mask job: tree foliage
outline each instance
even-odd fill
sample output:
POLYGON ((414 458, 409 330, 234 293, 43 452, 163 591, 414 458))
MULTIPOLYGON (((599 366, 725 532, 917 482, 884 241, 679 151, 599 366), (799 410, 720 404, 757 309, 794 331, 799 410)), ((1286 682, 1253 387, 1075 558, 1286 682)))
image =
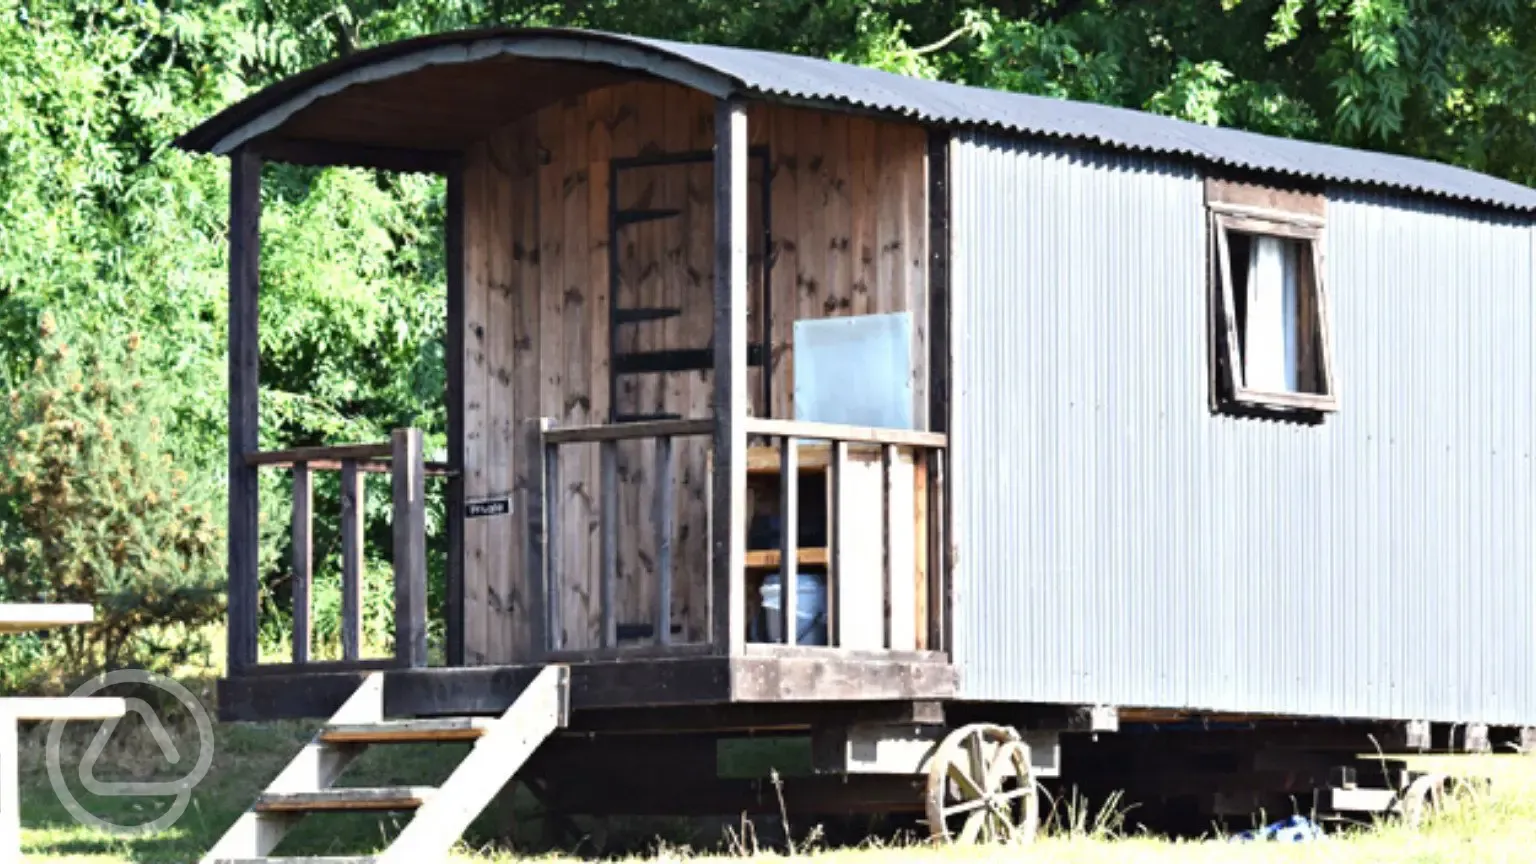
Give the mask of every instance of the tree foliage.
POLYGON ((70 669, 114 668, 127 661, 167 668, 186 659, 184 640, 160 641, 168 626, 181 625, 183 636, 215 621, 221 613, 217 567, 223 549, 217 493, 205 472, 177 462, 161 418, 173 393, 139 367, 140 335, 131 332, 118 341, 75 342, 59 332, 51 314, 41 316, 40 350, 29 373, 8 394, 0 425, 0 438, 9 442, 0 468, 0 587, 5 597, 91 605, 99 611, 96 623, 65 633, 59 642, 70 669))
MULTIPOLYGON (((699 0, 0 0, 0 370, 23 382, 48 345, 37 337, 44 309, 65 310, 85 342, 130 329, 143 335, 134 362, 163 387, 164 444, 195 482, 219 482, 223 463, 226 168, 221 160, 184 155, 169 145, 175 135, 255 89, 320 62, 389 41, 435 31, 500 24, 586 27, 824 56, 906 74, 1146 109, 1199 122, 1430 157, 1536 183, 1536 4, 1512 0, 1146 0, 787 0, 760 4, 699 0)), ((428 448, 441 447, 444 422, 442 187, 434 178, 272 166, 266 169, 262 243, 262 446, 384 439, 391 426, 412 424, 429 430, 428 448)), ((263 562, 274 608, 281 608, 286 492, 276 474, 263 476, 263 562)), ((4 551, 10 557, 31 530, 12 501, 4 512, 4 551)), ((336 525, 333 518, 316 526, 321 573, 334 575, 336 525)), ((386 539, 381 506, 368 530, 386 539)), ((335 512, 323 485, 316 512, 335 512)))

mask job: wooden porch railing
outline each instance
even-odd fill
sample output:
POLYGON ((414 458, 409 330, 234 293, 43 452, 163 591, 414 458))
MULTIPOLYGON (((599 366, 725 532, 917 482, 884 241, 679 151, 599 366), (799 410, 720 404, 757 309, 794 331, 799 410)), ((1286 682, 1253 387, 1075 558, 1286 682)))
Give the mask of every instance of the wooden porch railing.
POLYGON ((944 551, 944 476, 947 436, 940 433, 748 417, 746 435, 778 443, 781 538, 778 554, 780 581, 779 621, 784 645, 795 647, 798 627, 798 587, 795 583, 796 563, 806 561, 798 548, 798 522, 801 439, 827 442, 830 446, 826 476, 830 504, 828 545, 825 558, 827 593, 827 647, 843 647, 842 571, 851 563, 873 555, 880 555, 880 595, 858 599, 858 603, 880 603, 882 631, 877 644, 859 644, 854 648, 898 649, 894 637, 897 611, 892 602, 896 571, 894 549, 903 541, 914 543, 913 562, 927 578, 920 608, 911 610, 921 615, 926 632, 914 641, 929 651, 947 651, 948 576, 944 551), (846 513, 845 490, 849 472, 850 448, 879 448, 878 509, 878 537, 856 542, 849 529, 866 518, 863 513, 846 513), (894 518, 893 468, 905 451, 911 453, 915 482, 910 492, 918 519, 901 525, 894 518))
POLYGON ((530 546, 543 560, 530 562, 530 572, 540 575, 544 612, 537 623, 543 627, 535 642, 550 658, 592 658, 621 653, 618 636, 615 592, 618 571, 619 525, 618 502, 618 444, 624 441, 655 440, 654 495, 657 595, 654 610, 653 645, 621 650, 628 655, 654 650, 671 654, 690 646, 672 645, 671 616, 674 566, 672 544, 675 515, 673 496, 674 438, 711 436, 715 424, 710 418, 655 421, 559 428, 547 417, 541 421, 543 494, 529 499, 539 501, 540 507, 529 516, 535 542, 530 546), (562 447, 594 444, 599 448, 599 584, 600 644, 596 650, 570 652, 563 643, 561 535, 559 492, 561 488, 560 451, 562 447))
MULTIPOLYGON (((427 666, 426 554, 425 549, 425 477, 450 475, 445 464, 424 461, 420 429, 395 429, 388 443, 308 447, 248 454, 245 461, 252 468, 289 468, 293 479, 292 528, 293 616, 292 665, 354 669, 427 666), (393 541, 395 648, 393 659, 362 659, 364 485, 367 474, 390 473, 393 492, 393 541), (340 471, 341 495, 342 599, 340 639, 343 660, 318 664, 311 660, 312 625, 311 618, 313 496, 311 479, 314 471, 340 471)), ((255 673, 283 664, 260 664, 246 672, 255 673)))
MULTIPOLYGON (((947 438, 944 434, 755 418, 747 418, 747 437, 779 442, 781 547, 746 556, 753 572, 776 566, 782 575, 779 612, 784 647, 796 648, 797 609, 796 562, 826 566, 828 593, 828 648, 947 650, 948 579, 943 547, 944 475, 947 438), (799 439, 826 441, 832 449, 826 469, 830 502, 843 502, 851 451, 879 450, 879 486, 869 511, 848 514, 832 508, 827 550, 798 549, 799 501, 799 439), (882 632, 873 638, 843 639, 839 626, 842 569, 868 560, 880 555, 879 586, 857 604, 882 604, 882 632), (917 518, 902 524, 894 518, 893 466, 910 455, 915 487, 907 491, 917 518), (899 563, 912 565, 906 578, 922 577, 926 584, 903 609, 892 608, 892 589, 899 563), (910 647, 896 644, 896 614, 923 618, 912 623, 910 647), (911 543, 912 558, 891 554, 901 543, 911 543), (856 524, 866 529, 856 537, 849 527, 856 524)), ((534 641, 547 659, 580 660, 721 650, 712 638, 704 644, 673 644, 670 627, 674 577, 673 445, 676 438, 711 436, 715 421, 705 418, 557 428, 547 418, 541 423, 538 471, 543 481, 542 494, 530 495, 531 544, 529 570, 541 580, 535 592, 544 604, 534 641), (568 589, 561 559, 563 529, 559 504, 562 448, 595 444, 599 450, 598 490, 598 634, 596 647, 570 651, 564 643, 562 606, 568 589), (621 646, 618 632, 616 590, 620 541, 618 455, 619 442, 655 440, 655 463, 651 479, 656 585, 653 634, 648 643, 621 646)), ((746 573, 732 573, 728 597, 718 597, 714 578, 706 579, 706 604, 748 604, 746 573)), ((705 542, 709 545, 718 526, 710 524, 705 542)), ((733 638, 727 644, 744 644, 745 638, 733 638)))

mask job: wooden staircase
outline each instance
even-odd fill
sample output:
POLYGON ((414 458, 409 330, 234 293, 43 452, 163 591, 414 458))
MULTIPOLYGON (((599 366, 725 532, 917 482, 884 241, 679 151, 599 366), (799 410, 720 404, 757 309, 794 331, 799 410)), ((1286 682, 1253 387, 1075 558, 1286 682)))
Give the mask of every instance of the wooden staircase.
POLYGON ((569 670, 561 665, 544 668, 501 717, 468 717, 410 720, 383 719, 383 673, 373 673, 200 861, 206 864, 427 864, 444 860, 453 844, 546 738, 567 724, 569 670), (269 856, 284 836, 307 814, 341 811, 413 812, 413 818, 386 849, 371 855, 285 858, 269 856), (390 744, 474 741, 470 751, 441 786, 346 787, 334 785, 349 765, 369 747, 390 744))

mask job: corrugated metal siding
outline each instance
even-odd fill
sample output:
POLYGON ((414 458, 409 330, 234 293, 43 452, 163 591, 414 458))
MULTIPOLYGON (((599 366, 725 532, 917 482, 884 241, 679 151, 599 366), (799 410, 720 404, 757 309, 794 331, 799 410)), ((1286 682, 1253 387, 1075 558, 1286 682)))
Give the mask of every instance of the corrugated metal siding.
POLYGON ((1214 416, 1208 411, 1203 186, 1194 170, 1156 160, 979 135, 958 141, 953 156, 956 416, 953 441, 957 562, 956 654, 965 698, 1192 708, 1349 717, 1536 723, 1536 608, 1532 539, 1532 232, 1529 226, 1401 198, 1330 194, 1327 250, 1340 411, 1318 427, 1214 416))

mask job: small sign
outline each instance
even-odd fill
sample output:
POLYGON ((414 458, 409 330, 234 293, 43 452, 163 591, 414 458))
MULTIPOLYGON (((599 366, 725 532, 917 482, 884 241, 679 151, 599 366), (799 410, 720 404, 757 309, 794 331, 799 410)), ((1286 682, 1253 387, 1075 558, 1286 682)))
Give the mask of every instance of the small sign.
POLYGON ((505 515, 511 513, 511 503, 509 497, 500 497, 470 502, 466 502, 466 518, 474 518, 505 515))

